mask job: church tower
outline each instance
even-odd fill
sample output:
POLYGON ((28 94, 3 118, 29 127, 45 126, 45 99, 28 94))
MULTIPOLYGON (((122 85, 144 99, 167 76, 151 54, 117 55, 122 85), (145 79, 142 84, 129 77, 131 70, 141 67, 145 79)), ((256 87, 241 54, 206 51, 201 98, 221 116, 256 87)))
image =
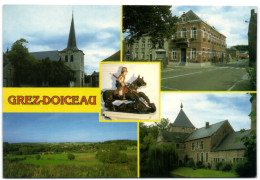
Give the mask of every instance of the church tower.
POLYGON ((71 87, 84 87, 84 55, 83 51, 78 49, 77 46, 75 33, 74 22, 74 18, 72 13, 72 17, 69 35, 67 46, 68 47, 61 51, 60 52, 61 60, 65 62, 65 64, 73 70, 75 81, 70 84, 71 87))

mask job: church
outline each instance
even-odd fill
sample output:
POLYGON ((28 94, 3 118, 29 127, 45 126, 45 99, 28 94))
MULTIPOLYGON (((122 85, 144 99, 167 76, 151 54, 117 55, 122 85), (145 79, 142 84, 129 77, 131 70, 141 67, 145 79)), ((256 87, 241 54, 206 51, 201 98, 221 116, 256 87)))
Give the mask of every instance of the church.
POLYGON ((209 122, 205 122, 205 126, 200 128, 196 128, 192 123, 185 113, 183 105, 181 104, 179 113, 176 118, 174 122, 169 125, 170 126, 168 131, 160 131, 156 142, 159 143, 166 142, 174 144, 178 152, 179 160, 179 165, 181 165, 189 160, 194 162, 195 164, 199 161, 203 163, 206 166, 210 165, 211 167, 215 168, 218 162, 228 162, 235 163, 243 160, 246 148, 242 142, 237 140, 238 138, 249 134, 251 130, 247 130, 242 133, 239 131, 235 132, 228 120, 221 121, 217 123, 213 124, 209 124, 209 122))
MULTIPOLYGON (((72 13, 72 17, 67 46, 66 48, 60 51, 57 50, 49 51, 30 52, 29 54, 38 60, 42 60, 46 58, 48 58, 52 61, 63 61, 68 68, 72 74, 74 78, 74 80, 69 82, 69 84, 65 84, 64 86, 73 87, 84 87, 88 86, 93 87, 98 87, 98 81, 95 80, 96 79, 96 75, 99 72, 95 72, 90 76, 86 79, 85 80, 84 65, 84 54, 82 50, 78 49, 76 39, 73 14, 72 13), (94 82, 93 84, 92 80, 93 82, 93 77, 95 77, 94 82)), ((7 63, 9 64, 4 65, 3 72, 3 86, 6 87, 12 87, 14 83, 13 84, 14 78, 14 72, 15 70, 11 63, 7 63)), ((31 87, 36 85, 33 84, 27 84, 22 86, 27 86, 31 87)), ((42 86, 46 86, 44 83, 42 86)))

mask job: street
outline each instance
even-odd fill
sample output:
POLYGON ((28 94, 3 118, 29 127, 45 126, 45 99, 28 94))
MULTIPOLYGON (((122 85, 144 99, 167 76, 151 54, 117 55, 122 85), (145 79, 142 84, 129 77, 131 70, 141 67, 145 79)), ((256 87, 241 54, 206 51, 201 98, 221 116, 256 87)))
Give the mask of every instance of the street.
POLYGON ((234 63, 219 65, 213 65, 209 67, 169 67, 161 72, 161 90, 164 91, 250 91, 250 84, 247 72, 246 73, 246 68, 248 65, 248 60, 240 60, 234 63))

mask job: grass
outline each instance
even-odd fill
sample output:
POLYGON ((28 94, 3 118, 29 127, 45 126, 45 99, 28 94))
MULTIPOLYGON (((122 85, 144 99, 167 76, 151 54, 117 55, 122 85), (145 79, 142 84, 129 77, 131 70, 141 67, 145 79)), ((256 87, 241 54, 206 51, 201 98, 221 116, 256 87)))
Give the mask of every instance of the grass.
POLYGON ((171 172, 171 175, 174 177, 189 177, 198 178, 202 177, 215 178, 225 178, 223 177, 229 178, 234 177, 238 177, 235 173, 231 172, 226 172, 214 170, 208 169, 199 169, 193 170, 192 168, 182 167, 183 168, 179 168, 171 172))

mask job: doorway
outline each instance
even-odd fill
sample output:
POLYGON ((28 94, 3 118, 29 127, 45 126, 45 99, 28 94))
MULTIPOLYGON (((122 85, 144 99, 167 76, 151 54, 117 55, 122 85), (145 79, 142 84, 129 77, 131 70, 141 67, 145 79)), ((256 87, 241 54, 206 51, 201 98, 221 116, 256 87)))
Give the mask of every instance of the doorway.
POLYGON ((186 63, 186 48, 181 48, 181 61, 182 63, 186 63))

